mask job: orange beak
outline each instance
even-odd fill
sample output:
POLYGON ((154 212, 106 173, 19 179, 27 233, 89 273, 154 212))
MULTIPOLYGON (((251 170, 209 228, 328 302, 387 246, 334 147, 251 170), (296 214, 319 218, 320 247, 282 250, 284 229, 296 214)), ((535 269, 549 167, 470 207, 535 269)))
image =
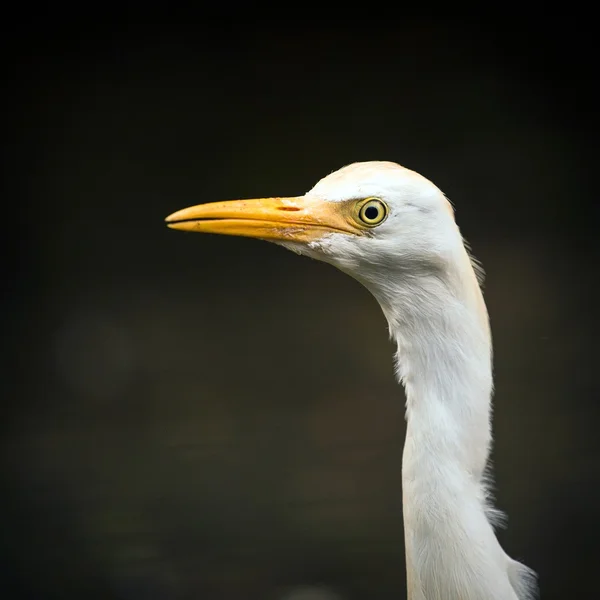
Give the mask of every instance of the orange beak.
POLYGON ((346 202, 330 202, 311 197, 301 196, 286 198, 267 198, 219 202, 197 205, 177 211, 166 218, 167 227, 180 230, 251 237, 274 241, 309 242, 319 238, 328 233, 362 234, 351 217, 351 210, 346 202))

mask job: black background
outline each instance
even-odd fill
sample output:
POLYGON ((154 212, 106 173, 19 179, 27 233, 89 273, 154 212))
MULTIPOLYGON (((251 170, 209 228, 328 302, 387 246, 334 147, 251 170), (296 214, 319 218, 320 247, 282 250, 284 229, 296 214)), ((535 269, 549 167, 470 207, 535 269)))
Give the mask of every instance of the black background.
POLYGON ((9 27, 4 38, 7 69, 5 234, 6 250, 2 448, 2 584, 12 598, 351 600, 404 598, 405 584, 400 476, 404 396, 393 375, 392 348, 378 304, 354 281, 330 267, 255 240, 187 234, 167 230, 162 219, 177 208, 212 200, 303 193, 330 171, 357 160, 393 160, 425 174, 455 202, 458 223, 487 270, 485 290, 495 340, 495 469, 498 506, 509 513, 509 527, 498 534, 507 551, 539 572, 543 599, 590 597, 597 591, 599 474, 596 296, 598 219, 595 200, 597 100, 594 43, 584 15, 573 21, 521 15, 508 26, 496 21, 397 20, 357 22, 189 20, 187 25, 100 24, 99 17, 72 21, 67 13, 9 27))

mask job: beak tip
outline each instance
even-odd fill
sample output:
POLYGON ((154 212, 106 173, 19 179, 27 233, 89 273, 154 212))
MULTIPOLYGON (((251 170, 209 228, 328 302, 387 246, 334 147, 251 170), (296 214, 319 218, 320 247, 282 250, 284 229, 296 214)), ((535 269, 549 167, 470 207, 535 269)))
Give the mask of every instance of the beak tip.
POLYGON ((166 222, 167 229, 168 228, 174 230, 188 231, 193 230, 189 225, 189 223, 170 222, 166 222))
POLYGON ((180 210, 173 213, 172 213, 165 218, 165 223, 168 224, 176 222, 182 219, 181 215, 182 211, 183 210, 180 210))

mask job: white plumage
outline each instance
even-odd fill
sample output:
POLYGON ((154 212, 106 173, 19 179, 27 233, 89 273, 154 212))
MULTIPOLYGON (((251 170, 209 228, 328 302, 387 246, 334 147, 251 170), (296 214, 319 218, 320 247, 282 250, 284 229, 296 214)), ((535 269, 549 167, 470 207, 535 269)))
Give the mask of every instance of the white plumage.
POLYGON ((488 316, 476 273, 454 218, 453 208, 440 190, 421 175, 390 162, 366 162, 349 165, 320 180, 305 196, 216 203, 187 208, 166 219, 172 228, 258 237, 274 241, 292 250, 332 264, 361 282, 377 299, 387 319, 391 335, 397 344, 397 373, 407 396, 407 431, 402 468, 407 580, 409 600, 523 600, 535 596, 535 578, 531 570, 507 556, 498 542, 492 527, 497 512, 491 507, 485 478, 491 440, 492 357, 488 316))

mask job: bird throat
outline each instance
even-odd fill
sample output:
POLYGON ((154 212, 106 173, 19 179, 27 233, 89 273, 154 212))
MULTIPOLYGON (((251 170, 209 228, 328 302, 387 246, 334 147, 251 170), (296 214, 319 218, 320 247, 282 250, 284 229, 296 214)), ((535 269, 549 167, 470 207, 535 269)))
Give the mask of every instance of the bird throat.
MULTIPOLYGON (((414 287, 405 281, 386 287, 385 296, 375 293, 389 322, 390 332, 397 344, 397 372, 406 394, 407 430, 403 458, 403 506, 409 599, 448 600, 482 597, 496 598, 496 595, 473 596, 471 592, 478 587, 468 577, 468 573, 485 572, 489 580, 505 577, 497 586, 508 585, 505 598, 512 593, 500 565, 480 564, 483 559, 472 550, 482 543, 486 550, 481 556, 504 555, 495 537, 489 518, 494 512, 486 503, 485 476, 491 441, 491 396, 492 390, 491 345, 485 307, 479 288, 464 290, 451 289, 443 280, 414 281, 414 287), (444 590, 444 595, 439 595, 436 590, 444 590), (457 589, 450 589, 454 580, 457 589)), ((488 583, 481 581, 480 593, 485 594, 488 583)))

